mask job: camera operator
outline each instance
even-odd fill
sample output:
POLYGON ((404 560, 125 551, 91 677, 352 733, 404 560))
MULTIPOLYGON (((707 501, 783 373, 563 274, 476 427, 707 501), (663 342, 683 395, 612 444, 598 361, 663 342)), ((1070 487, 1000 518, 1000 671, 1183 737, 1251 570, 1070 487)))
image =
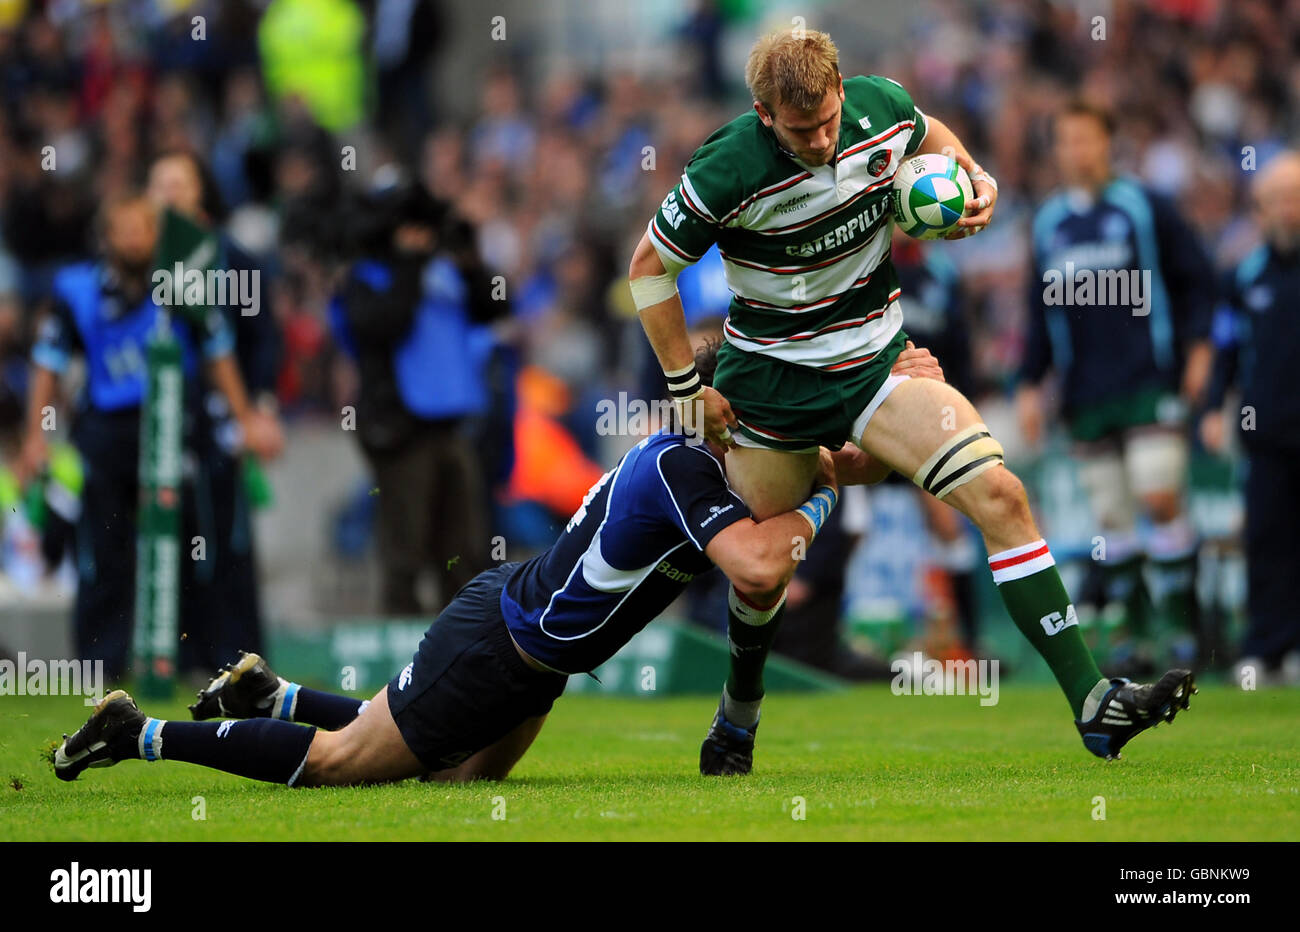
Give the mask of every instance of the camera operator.
POLYGON ((485 374, 492 339, 484 325, 508 312, 506 300, 494 300, 492 278, 478 256, 471 226, 417 184, 395 186, 370 197, 358 222, 357 253, 331 308, 336 337, 358 365, 360 381, 354 426, 379 488, 377 540, 382 572, 382 608, 388 614, 415 615, 426 610, 417 596, 420 573, 427 567, 435 572, 442 604, 487 565, 489 528, 482 461, 467 431, 468 419, 487 410, 489 400, 485 374))

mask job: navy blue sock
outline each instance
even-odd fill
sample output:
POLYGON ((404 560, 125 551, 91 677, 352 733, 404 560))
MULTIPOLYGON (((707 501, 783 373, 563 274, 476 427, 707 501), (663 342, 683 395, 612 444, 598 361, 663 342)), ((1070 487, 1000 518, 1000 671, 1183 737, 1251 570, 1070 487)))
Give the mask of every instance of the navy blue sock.
POLYGON ((142 756, 147 760, 163 759, 184 761, 218 769, 248 778, 292 785, 299 777, 317 728, 270 719, 231 720, 219 722, 164 721, 151 718, 145 722, 141 737, 142 756))
POLYGON ((332 731, 341 729, 357 717, 369 701, 310 689, 291 683, 287 689, 281 717, 285 720, 313 725, 332 731))

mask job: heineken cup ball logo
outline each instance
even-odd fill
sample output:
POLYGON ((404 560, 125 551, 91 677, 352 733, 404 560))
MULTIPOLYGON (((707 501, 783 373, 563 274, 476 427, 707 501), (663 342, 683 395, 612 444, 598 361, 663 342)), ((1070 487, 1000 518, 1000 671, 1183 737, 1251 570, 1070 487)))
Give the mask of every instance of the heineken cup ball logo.
POLYGON ((973 188, 965 170, 950 157, 940 154, 927 154, 906 160, 895 176, 893 188, 893 203, 895 220, 906 235, 923 240, 938 239, 953 231, 963 214, 966 201, 974 197, 973 188))

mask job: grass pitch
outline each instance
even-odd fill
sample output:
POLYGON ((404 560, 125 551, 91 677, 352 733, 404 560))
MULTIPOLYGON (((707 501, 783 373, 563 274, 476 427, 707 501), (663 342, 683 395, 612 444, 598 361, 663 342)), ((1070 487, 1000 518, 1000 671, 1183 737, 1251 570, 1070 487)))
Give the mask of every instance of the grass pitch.
MULTIPOLYGON (((883 686, 819 695, 771 695, 767 702, 752 776, 706 780, 697 773, 698 749, 715 707, 713 697, 639 700, 584 696, 562 697, 532 750, 506 782, 451 786, 413 782, 385 787, 291 790, 177 762, 123 762, 112 768, 89 770, 71 785, 58 781, 41 757, 42 746, 81 725, 88 713, 79 698, 3 697, 0 706, 0 840, 767 840, 1298 840, 1300 831, 1300 690, 1249 692, 1207 685, 1175 722, 1134 738, 1121 762, 1106 763, 1085 753, 1060 694, 1053 687, 1006 684, 995 707, 980 708, 977 697, 894 696, 883 686)), ((188 717, 179 703, 143 705, 150 714, 188 717)))

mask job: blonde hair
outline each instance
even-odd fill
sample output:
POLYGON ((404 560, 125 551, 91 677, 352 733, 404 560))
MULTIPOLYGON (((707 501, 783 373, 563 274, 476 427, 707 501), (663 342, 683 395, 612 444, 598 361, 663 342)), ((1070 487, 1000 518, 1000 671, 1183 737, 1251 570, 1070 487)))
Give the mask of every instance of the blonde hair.
POLYGON ((828 93, 839 86, 838 50, 828 34, 812 30, 790 30, 786 29, 763 36, 753 46, 748 59, 745 75, 746 83, 753 97, 770 111, 774 106, 784 104, 802 112, 814 111, 820 106, 828 93))

